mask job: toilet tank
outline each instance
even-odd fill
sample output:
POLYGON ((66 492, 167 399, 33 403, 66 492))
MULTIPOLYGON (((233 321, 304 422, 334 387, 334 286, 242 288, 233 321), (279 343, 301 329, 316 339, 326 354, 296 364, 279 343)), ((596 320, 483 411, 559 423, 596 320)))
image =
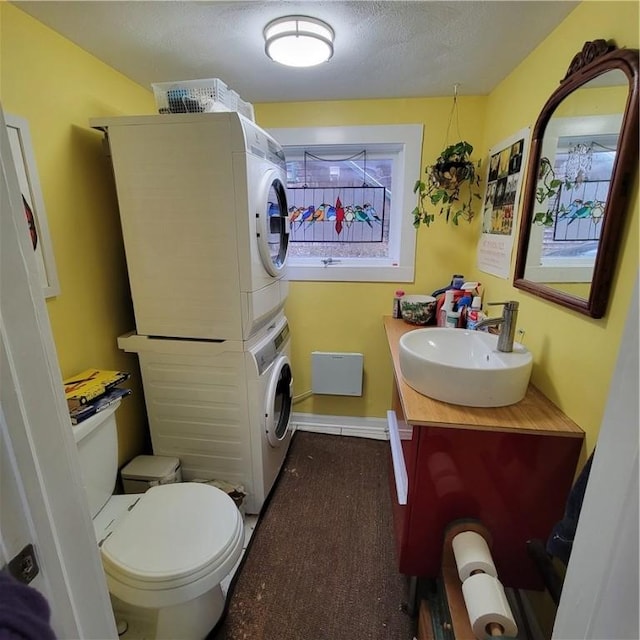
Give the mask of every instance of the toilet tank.
POLYGON ((117 432, 115 412, 120 405, 120 399, 106 408, 73 427, 73 434, 78 448, 80 465, 82 479, 88 499, 92 519, 109 500, 113 492, 117 476, 118 455, 117 432))

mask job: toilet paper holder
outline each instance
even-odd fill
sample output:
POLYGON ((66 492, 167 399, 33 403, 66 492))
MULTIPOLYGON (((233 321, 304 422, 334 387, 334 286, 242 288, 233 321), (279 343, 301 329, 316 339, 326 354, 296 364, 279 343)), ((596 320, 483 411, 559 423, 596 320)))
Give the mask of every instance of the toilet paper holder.
POLYGON ((479 521, 466 519, 450 523, 444 534, 441 572, 436 586, 421 603, 419 617, 419 637, 431 637, 434 629, 438 627, 437 637, 461 639, 471 639, 480 637, 515 638, 518 630, 505 597, 506 608, 513 623, 510 627, 509 620, 505 620, 505 626, 491 622, 482 625, 483 632, 478 632, 479 619, 476 615, 476 631, 474 631, 463 592, 463 577, 470 588, 477 588, 476 583, 487 582, 489 586, 501 591, 502 587, 496 577, 496 570, 489 551, 492 545, 492 536, 488 529, 479 521), (486 546, 480 562, 473 555, 474 544, 481 548, 485 542, 486 546), (456 545, 461 563, 466 566, 459 568, 454 551, 454 540, 459 535, 456 545), (464 556, 465 544, 470 553, 464 556), (420 630, 431 626, 428 633, 420 630), (484 578, 480 574, 488 574, 484 578))

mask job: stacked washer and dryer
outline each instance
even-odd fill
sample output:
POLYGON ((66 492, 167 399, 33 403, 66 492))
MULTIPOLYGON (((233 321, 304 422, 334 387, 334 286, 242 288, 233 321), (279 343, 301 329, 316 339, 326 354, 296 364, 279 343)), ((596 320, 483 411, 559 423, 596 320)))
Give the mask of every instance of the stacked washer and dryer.
POLYGON ((180 458, 184 480, 222 480, 245 487, 247 514, 259 512, 281 468, 291 439, 290 419, 293 396, 289 328, 283 309, 288 290, 285 272, 289 228, 285 186, 286 170, 282 147, 254 123, 235 112, 127 117, 91 120, 91 126, 104 131, 113 165, 137 330, 117 339, 121 349, 138 354, 154 454, 180 458))

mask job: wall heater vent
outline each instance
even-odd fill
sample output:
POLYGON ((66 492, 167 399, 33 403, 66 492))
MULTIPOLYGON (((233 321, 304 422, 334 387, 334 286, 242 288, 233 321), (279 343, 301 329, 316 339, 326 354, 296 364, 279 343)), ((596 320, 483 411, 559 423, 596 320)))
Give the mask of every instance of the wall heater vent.
POLYGON ((314 394, 358 396, 362 396, 363 364, 363 354, 357 353, 312 352, 312 389, 314 394))

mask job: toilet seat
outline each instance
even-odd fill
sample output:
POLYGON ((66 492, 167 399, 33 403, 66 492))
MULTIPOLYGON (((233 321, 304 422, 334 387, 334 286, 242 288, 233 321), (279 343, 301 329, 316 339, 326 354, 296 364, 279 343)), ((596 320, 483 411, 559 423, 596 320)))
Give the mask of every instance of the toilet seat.
POLYGON ((111 527, 111 531, 101 545, 103 564, 111 592, 117 597, 132 604, 149 607, 169 606, 195 598, 222 580, 230 571, 240 555, 244 536, 242 518, 232 499, 224 492, 209 485, 198 483, 177 483, 153 487, 139 497, 131 509, 111 527))

